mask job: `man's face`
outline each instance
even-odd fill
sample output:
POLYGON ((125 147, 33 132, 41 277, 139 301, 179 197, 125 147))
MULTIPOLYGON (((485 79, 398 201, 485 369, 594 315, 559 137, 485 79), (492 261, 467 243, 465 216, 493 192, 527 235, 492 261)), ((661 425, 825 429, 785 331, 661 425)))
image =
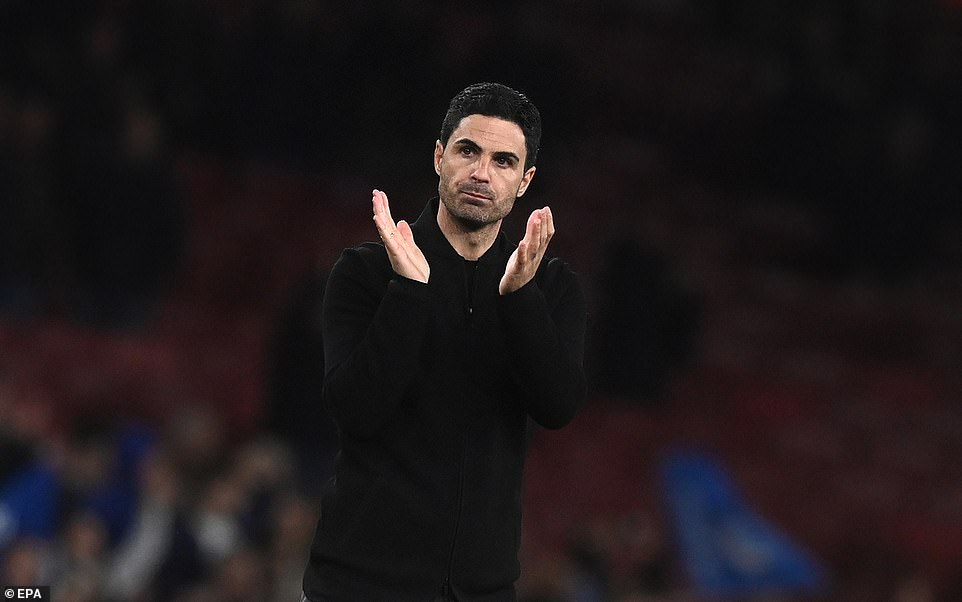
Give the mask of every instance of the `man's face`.
POLYGON ((442 211, 446 211, 467 229, 476 229, 499 222, 511 211, 516 198, 523 195, 534 175, 535 168, 524 169, 526 151, 524 134, 518 124, 498 118, 474 114, 463 118, 451 135, 446 146, 436 143, 434 158, 435 169, 440 177, 439 194, 442 204, 442 211))

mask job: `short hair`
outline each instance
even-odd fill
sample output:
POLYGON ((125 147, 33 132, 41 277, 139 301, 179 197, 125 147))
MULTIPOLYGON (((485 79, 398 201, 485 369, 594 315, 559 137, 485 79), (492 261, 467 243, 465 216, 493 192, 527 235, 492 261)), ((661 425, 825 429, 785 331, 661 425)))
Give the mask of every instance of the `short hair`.
POLYGON ((441 146, 446 146, 452 133, 464 117, 475 114, 500 118, 517 124, 521 129, 525 139, 526 150, 525 171, 535 164, 540 144, 541 132, 541 119, 539 110, 525 95, 507 86, 497 83, 483 82, 470 85, 453 97, 443 121, 440 134, 441 146))

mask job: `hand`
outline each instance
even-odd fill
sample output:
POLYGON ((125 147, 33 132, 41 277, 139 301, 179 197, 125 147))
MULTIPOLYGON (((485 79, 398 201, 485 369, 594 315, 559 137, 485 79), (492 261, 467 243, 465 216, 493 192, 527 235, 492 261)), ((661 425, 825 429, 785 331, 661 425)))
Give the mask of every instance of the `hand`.
POLYGON ((500 281, 499 293, 503 295, 516 291, 529 282, 534 276, 543 258, 549 242, 555 231, 551 209, 547 206, 532 212, 528 219, 524 238, 509 258, 504 275, 500 281))
POLYGON ((387 251, 392 267, 396 273, 404 277, 424 283, 428 282, 430 271, 429 264, 421 251, 414 242, 413 233, 408 223, 402 220, 395 223, 391 215, 387 196, 376 188, 373 192, 373 219, 387 251))

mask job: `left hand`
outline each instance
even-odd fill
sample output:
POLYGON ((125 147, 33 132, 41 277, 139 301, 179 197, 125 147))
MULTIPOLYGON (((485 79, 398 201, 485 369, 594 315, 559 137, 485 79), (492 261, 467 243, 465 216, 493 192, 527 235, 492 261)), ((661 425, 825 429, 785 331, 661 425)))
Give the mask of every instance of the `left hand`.
POLYGON ((543 258, 549 242, 555 231, 551 209, 547 206, 532 212, 527 221, 526 232, 524 237, 508 260, 505 272, 500 282, 499 293, 505 295, 520 289, 533 278, 543 258))

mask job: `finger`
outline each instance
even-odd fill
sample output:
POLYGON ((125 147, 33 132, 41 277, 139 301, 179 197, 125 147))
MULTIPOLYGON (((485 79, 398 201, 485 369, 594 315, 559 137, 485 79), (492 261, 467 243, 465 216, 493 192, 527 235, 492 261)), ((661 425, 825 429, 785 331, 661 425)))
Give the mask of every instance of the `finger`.
POLYGON ((404 220, 399 220, 396 225, 398 235, 396 241, 400 248, 404 258, 402 261, 419 275, 423 282, 427 282, 430 274, 430 267, 426 259, 421 251, 415 243, 413 231, 409 223, 404 220))
POLYGON ((383 241, 387 242, 396 237, 397 230, 390 214, 390 209, 388 204, 386 195, 382 192, 374 189, 373 194, 374 220, 380 236, 383 241))
POLYGON ((380 234, 383 243, 389 254, 394 257, 401 259, 407 258, 407 253, 400 236, 391 231, 385 231, 380 234))
POLYGON ((527 248, 526 258, 534 259, 537 255, 544 244, 543 235, 543 226, 540 211, 535 211, 536 214, 530 222, 530 236, 527 248))
POLYGON ((537 234, 536 230, 539 219, 539 210, 535 210, 530 215, 527 221, 525 235, 523 240, 531 243, 537 241, 537 234))
POLYGON ((400 220, 396 226, 399 233, 403 241, 407 243, 413 243, 414 241, 413 232, 409 224, 404 220, 400 220))
POLYGON ((383 191, 379 190, 375 193, 381 198, 381 205, 384 210, 384 217, 387 222, 390 223, 392 228, 394 227, 394 217, 391 216, 391 203, 388 203, 387 196, 383 191))
POLYGON ((408 222, 401 220, 397 224, 397 228, 401 244, 408 259, 414 268, 421 276, 426 278, 429 274, 429 268, 423 254, 417 246, 414 240, 413 232, 408 222))
POLYGON ((385 228, 383 214, 383 207, 379 197, 374 190, 372 198, 373 221, 380 237, 385 239, 385 228))
POLYGON ((546 247, 549 236, 548 231, 548 215, 547 208, 543 208, 540 213, 539 248, 539 252, 543 253, 546 247))
POLYGON ((544 209, 545 213, 545 220, 547 227, 547 232, 549 241, 553 236, 555 232, 555 226, 553 218, 553 214, 550 208, 546 206, 544 209))
POLYGON ((372 190, 372 199, 373 219, 379 231, 379 233, 383 235, 385 228, 385 222, 384 215, 385 213, 383 200, 378 190, 372 190))
MULTIPOLYGON (((415 266, 419 266, 417 247, 414 243, 413 233, 408 223, 404 220, 400 220, 395 224, 391 215, 386 195, 378 190, 381 203, 384 209, 382 214, 385 225, 385 233, 382 237, 388 250, 400 261, 415 266)), ((424 271, 420 269, 416 270, 420 273, 424 271)))
POLYGON ((386 196, 383 192, 375 188, 372 192, 372 196, 374 203, 375 208, 378 214, 383 215, 389 212, 388 211, 386 196))
POLYGON ((516 257, 515 272, 523 272, 528 262, 528 253, 530 246, 530 244, 526 236, 518 245, 516 252, 516 257))
POLYGON ((387 195, 382 191, 378 191, 383 207, 383 215, 385 222, 385 229, 388 237, 396 240, 400 247, 404 249, 406 254, 407 254, 406 246, 401 238, 398 225, 400 225, 393 220, 387 195))
POLYGON ((390 210, 384 193, 375 189, 373 193, 376 200, 377 214, 382 221, 382 224, 387 224, 390 220, 390 210))

